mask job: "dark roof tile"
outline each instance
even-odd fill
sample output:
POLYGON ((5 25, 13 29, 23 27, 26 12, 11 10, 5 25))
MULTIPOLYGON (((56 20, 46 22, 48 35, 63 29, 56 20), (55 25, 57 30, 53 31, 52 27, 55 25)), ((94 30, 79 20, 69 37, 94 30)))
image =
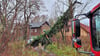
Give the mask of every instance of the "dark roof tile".
POLYGON ((36 22, 28 24, 32 27, 31 28, 41 27, 44 23, 47 23, 50 27, 50 24, 46 21, 44 22, 36 22))

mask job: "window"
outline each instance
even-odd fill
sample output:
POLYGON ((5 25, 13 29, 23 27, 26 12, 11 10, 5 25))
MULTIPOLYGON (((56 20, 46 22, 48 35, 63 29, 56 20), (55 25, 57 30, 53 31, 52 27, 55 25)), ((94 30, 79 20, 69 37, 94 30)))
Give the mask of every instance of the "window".
POLYGON ((37 29, 35 29, 35 32, 37 32, 37 29))
POLYGON ((100 13, 100 9, 96 11, 93 16, 92 21, 92 40, 94 49, 96 50, 100 50, 100 13), (98 48, 99 48, 99 49, 98 49, 98 48))

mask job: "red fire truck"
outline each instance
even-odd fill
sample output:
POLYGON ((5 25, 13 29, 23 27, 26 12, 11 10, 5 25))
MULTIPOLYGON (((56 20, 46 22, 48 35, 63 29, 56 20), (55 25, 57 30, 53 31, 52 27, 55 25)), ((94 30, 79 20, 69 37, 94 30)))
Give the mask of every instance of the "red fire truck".
POLYGON ((76 18, 72 20, 72 44, 74 48, 76 48, 77 51, 81 53, 86 53, 91 55, 89 56, 100 56, 100 3, 94 7, 89 13, 84 14, 80 14, 76 16, 76 18), (91 52, 81 51, 78 49, 83 46, 81 46, 80 33, 80 21, 81 20, 77 19, 77 16, 81 16, 79 15, 83 15, 88 18, 89 18, 89 23, 90 33, 89 31, 90 36, 90 40, 91 52))

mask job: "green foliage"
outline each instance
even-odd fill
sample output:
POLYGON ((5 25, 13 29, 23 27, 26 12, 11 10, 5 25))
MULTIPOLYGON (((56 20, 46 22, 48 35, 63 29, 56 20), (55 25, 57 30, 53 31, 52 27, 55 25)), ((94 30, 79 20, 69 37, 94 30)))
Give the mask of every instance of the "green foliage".
POLYGON ((84 54, 78 54, 78 52, 76 52, 76 50, 70 46, 61 45, 61 46, 62 47, 58 48, 57 44, 53 44, 55 43, 48 45, 47 48, 49 51, 57 55, 58 56, 88 56, 84 54))
POLYGON ((59 18, 52 28, 49 30, 45 32, 45 34, 38 36, 37 40, 38 39, 41 41, 45 42, 49 39, 46 39, 46 35, 50 38, 51 37, 61 30, 66 22, 63 21, 66 21, 67 17, 66 20, 64 16, 62 16, 60 17, 59 18))
POLYGON ((64 49, 62 49, 62 47, 58 49, 57 44, 50 44, 52 45, 48 45, 47 48, 49 50, 58 56, 64 56, 68 55, 69 56, 73 56, 75 53, 75 50, 71 48, 69 50, 69 47, 64 47, 64 49), (74 53, 73 55, 70 53, 74 53), (74 51, 71 51, 72 50, 74 51))

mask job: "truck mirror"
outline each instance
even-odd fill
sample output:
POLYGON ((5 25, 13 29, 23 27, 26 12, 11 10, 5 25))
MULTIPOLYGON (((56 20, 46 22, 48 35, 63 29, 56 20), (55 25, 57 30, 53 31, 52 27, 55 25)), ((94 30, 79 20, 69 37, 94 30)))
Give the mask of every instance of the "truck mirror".
POLYGON ((80 36, 80 20, 78 18, 75 23, 75 27, 76 31, 75 32, 75 36, 78 37, 80 36))
POLYGON ((76 38, 80 36, 80 20, 78 19, 73 19, 72 24, 72 33, 73 37, 77 37, 76 38))

